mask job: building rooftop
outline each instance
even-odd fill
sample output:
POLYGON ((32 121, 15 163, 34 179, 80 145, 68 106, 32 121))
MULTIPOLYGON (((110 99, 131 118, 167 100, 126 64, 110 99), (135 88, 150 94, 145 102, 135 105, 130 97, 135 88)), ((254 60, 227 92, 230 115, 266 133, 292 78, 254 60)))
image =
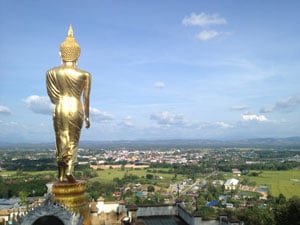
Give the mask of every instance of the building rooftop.
POLYGON ((141 217, 138 219, 143 221, 145 225, 188 225, 188 224, 181 220, 179 217, 175 216, 161 216, 157 217, 141 217))

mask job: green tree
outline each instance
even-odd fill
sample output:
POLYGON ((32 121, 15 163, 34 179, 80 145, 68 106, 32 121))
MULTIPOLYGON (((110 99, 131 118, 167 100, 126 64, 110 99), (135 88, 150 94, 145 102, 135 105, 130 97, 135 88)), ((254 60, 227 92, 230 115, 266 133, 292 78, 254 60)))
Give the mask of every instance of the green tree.
POLYGON ((114 184, 115 182, 118 187, 119 187, 123 185, 123 184, 122 180, 118 177, 114 177, 113 180, 114 184))
POLYGON ((0 191, 1 189, 0 194, 0 198, 9 198, 8 193, 8 186, 5 182, 3 178, 0 176, 0 191))
POLYGON ((300 225, 300 199, 298 196, 294 196, 291 198, 285 203, 278 205, 277 206, 275 210, 275 215, 276 225, 300 225))
POLYGON ((25 191, 20 191, 19 193, 19 197, 21 201, 20 200, 21 205, 23 205, 27 204, 27 197, 29 196, 29 192, 25 191))
POLYGON ((274 224, 275 222, 273 213, 266 208, 261 208, 254 206, 256 207, 247 208, 238 212, 238 218, 242 220, 247 225, 267 225, 274 224))
POLYGON ((154 186, 153 185, 149 185, 147 189, 148 192, 154 192, 155 190, 154 186))
POLYGON ((100 193, 101 183, 97 181, 90 183, 88 183, 87 188, 87 192, 91 195, 89 196, 93 199, 97 199, 100 195, 100 193))
POLYGON ((16 172, 16 176, 18 177, 23 175, 23 170, 18 168, 16 172))
POLYGON ((199 194, 199 196, 198 196, 196 204, 199 206, 202 206, 207 204, 207 201, 205 197, 204 192, 203 194, 199 194))
POLYGON ((241 182, 242 185, 248 185, 250 183, 250 179, 247 177, 243 178, 243 180, 241 182))
POLYGON ((285 196, 281 193, 280 193, 278 197, 278 199, 277 197, 275 201, 277 205, 279 204, 280 205, 285 204, 287 201, 285 196))
POLYGON ((154 175, 153 177, 153 174, 146 174, 146 178, 149 179, 153 179, 154 175))
POLYGON ((214 208, 206 206, 201 206, 198 208, 198 212, 200 212, 200 215, 205 219, 211 218, 213 217, 214 219, 215 215, 215 211, 214 208))

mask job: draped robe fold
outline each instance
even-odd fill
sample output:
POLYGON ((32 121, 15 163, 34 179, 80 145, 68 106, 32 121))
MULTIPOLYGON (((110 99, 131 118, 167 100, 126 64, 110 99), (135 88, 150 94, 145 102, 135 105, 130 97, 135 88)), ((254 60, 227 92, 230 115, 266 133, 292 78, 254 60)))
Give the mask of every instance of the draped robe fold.
POLYGON ((53 115, 53 121, 56 140, 56 157, 58 164, 71 165, 77 163, 77 151, 81 128, 82 128, 84 117, 83 107, 81 101, 81 96, 83 91, 85 79, 84 73, 86 72, 75 68, 60 66, 47 71, 46 83, 47 81, 47 91, 52 103, 54 104, 53 115))

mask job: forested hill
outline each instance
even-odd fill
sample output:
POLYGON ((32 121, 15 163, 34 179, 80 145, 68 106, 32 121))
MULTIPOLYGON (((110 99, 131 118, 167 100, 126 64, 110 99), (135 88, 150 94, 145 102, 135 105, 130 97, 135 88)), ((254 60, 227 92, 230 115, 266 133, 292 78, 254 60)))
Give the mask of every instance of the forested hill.
MULTIPOLYGON (((93 147, 107 149, 107 148, 112 149, 128 148, 139 149, 159 149, 182 148, 219 148, 223 147, 242 148, 271 148, 280 149, 284 148, 289 149, 300 149, 300 137, 289 137, 287 138, 260 138, 252 139, 230 140, 216 140, 194 139, 184 140, 186 139, 159 140, 131 140, 109 141, 80 141, 79 146, 85 148, 91 148, 93 147)), ((0 149, 10 149, 14 150, 42 148, 54 148, 54 143, 14 143, 0 142, 0 149)))

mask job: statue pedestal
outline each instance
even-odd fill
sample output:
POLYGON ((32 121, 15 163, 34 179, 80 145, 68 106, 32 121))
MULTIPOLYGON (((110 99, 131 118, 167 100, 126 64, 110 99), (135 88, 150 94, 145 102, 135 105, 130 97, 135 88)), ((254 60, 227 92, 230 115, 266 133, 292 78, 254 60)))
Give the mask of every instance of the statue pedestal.
POLYGON ((56 202, 63 206, 64 206, 71 211, 75 213, 79 213, 82 216, 84 225, 91 225, 91 221, 89 208, 88 197, 86 191, 86 182, 84 181, 79 180, 74 183, 64 182, 57 182, 53 184, 52 189, 52 193, 54 196, 54 202, 56 202))

